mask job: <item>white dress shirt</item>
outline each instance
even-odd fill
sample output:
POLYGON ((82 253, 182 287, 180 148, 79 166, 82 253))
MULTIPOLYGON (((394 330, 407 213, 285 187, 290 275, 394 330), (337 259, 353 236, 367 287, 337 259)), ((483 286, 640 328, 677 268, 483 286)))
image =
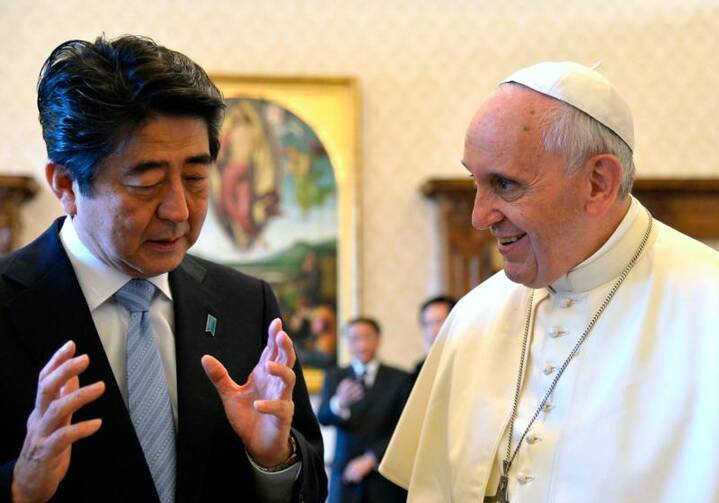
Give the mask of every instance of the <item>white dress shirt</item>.
MULTIPOLYGON (((96 257, 80 240, 71 218, 66 218, 60 233, 61 242, 67 253, 87 303, 97 331, 126 406, 128 402, 126 371, 126 353, 129 313, 113 297, 116 291, 133 278, 109 266, 96 257)), ((175 423, 177 427, 177 390, 173 308, 168 273, 147 279, 156 286, 160 293, 155 295, 150 306, 149 315, 155 338, 160 354, 165 375, 175 423)))
MULTIPOLYGON (((126 405, 128 401, 126 370, 126 354, 129 313, 114 298, 115 292, 133 278, 109 266, 96 257, 79 238, 71 218, 66 218, 60 232, 60 239, 73 267, 116 381, 126 405)), ((178 424, 176 362, 175 351, 173 302, 167 273, 147 279, 160 291, 152 299, 149 311, 150 320, 163 365, 176 428, 178 424)), ((286 501, 291 493, 293 483, 300 474, 301 463, 296 463, 280 472, 266 472, 256 465, 248 453, 262 499, 268 503, 286 501)))

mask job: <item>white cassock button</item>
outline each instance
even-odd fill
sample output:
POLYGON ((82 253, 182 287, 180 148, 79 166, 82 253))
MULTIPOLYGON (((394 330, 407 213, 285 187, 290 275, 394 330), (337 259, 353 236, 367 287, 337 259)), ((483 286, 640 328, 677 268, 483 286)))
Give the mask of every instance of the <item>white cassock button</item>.
POLYGON ((557 338, 567 334, 568 332, 562 328, 554 326, 550 332, 550 337, 555 338, 557 338))
POLYGON ((522 472, 517 475, 517 481, 522 485, 526 484, 534 480, 534 478, 532 475, 525 473, 522 472))
POLYGON ((563 298, 561 302, 560 306, 564 308, 568 308, 570 307, 574 304, 574 300, 571 298, 563 298))
POLYGON ((550 363, 547 363, 544 368, 543 371, 543 372, 545 375, 549 375, 553 373, 556 369, 556 367, 550 363))
POLYGON ((541 437, 535 433, 531 433, 527 435, 526 440, 528 444, 532 445, 540 441, 541 441, 541 437))
POLYGON ((548 402, 546 403, 545 403, 542 409, 545 413, 547 413, 551 411, 554 407, 552 403, 548 402))

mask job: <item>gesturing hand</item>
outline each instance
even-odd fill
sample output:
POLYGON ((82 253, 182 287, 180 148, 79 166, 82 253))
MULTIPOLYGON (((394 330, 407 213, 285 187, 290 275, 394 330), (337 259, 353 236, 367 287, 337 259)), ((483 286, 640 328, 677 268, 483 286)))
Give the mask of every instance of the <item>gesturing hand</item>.
POLYGON ((295 375, 292 369, 296 359, 292 342, 282 328, 282 320, 276 319, 270 324, 267 344, 258 362, 245 384, 239 385, 230 377, 225 367, 214 357, 208 355, 202 356, 202 364, 206 373, 218 392, 223 404, 226 415, 233 429, 241 439, 253 460, 261 466, 270 467, 283 463, 290 455, 289 435, 294 411, 292 394, 295 383, 295 375))
POLYGON ((49 500, 55 493, 60 483, 67 473, 70 461, 72 443, 93 434, 100 428, 101 419, 94 419, 71 424, 72 414, 88 403, 93 401, 103 394, 106 386, 101 381, 80 388, 78 376, 89 366, 89 358, 86 354, 74 358, 75 344, 70 340, 58 350, 40 372, 35 407, 27 420, 27 430, 22 449, 14 468, 12 487, 12 502, 19 503, 28 501, 41 502, 49 500))
POLYGON ((378 464, 377 459, 373 453, 366 453, 353 459, 347 464, 343 473, 343 481, 351 483, 360 483, 372 470, 376 468, 378 464))
POLYGON ((344 378, 338 385, 336 393, 338 404, 341 409, 348 409, 353 404, 364 398, 364 387, 357 381, 351 378, 344 378))

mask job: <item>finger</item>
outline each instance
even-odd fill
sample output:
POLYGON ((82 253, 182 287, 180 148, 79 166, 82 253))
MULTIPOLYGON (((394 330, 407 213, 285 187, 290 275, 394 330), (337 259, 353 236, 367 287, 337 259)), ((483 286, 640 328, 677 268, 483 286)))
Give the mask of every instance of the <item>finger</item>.
POLYGON ((289 367, 293 367, 296 361, 296 357, 293 344, 287 333, 282 331, 277 334, 276 339, 277 345, 279 349, 277 361, 286 365, 289 367))
POLYGON ((296 380, 296 376, 293 370, 286 366, 276 362, 268 362, 267 366, 267 370, 270 375, 277 377, 282 380, 284 386, 280 398, 283 399, 290 399, 293 391, 296 380))
POLYGON ((349 464, 344 471, 343 476, 343 480, 346 482, 356 482, 356 478, 355 473, 354 466, 353 464, 349 464))
POLYGON ((280 318, 275 318, 270 324, 268 330, 268 338, 275 338, 278 333, 282 330, 282 322, 280 318))
MULTIPOLYGON (((79 379, 76 375, 68 381, 62 388, 60 392, 60 396, 63 397, 68 395, 78 389, 79 389, 79 379)), ((72 414, 67 416, 64 425, 70 425, 72 418, 72 414)))
POLYGON ((347 391, 354 394, 363 393, 364 390, 362 386, 358 383, 354 381, 347 385, 347 391))
POLYGON ((239 387, 231 378, 227 370, 222 363, 211 355, 204 355, 201 359, 202 366, 206 374, 222 398, 227 394, 236 391, 239 387))
POLYGON ((351 403, 355 403, 363 399, 365 397, 361 394, 352 394, 347 397, 347 401, 351 403))
POLYGON ((338 392, 344 390, 348 389, 352 382, 349 378, 345 378, 339 383, 337 388, 338 392))
POLYGON ((76 441, 89 437, 98 431, 102 423, 102 419, 91 419, 63 427, 55 431, 48 439, 45 445, 47 457, 54 457, 61 454, 76 441))
POLYGON ((86 354, 64 361, 60 366, 56 368, 38 383, 38 390, 36 398, 36 407, 42 415, 49 405, 59 394, 61 389, 67 384, 70 379, 77 376, 85 370, 89 364, 89 358, 86 354))
POLYGON ((46 436, 50 435, 63 426, 67 426, 72 415, 84 406, 100 397, 104 392, 106 388, 104 382, 99 381, 89 385, 78 389, 67 395, 52 402, 48 408, 41 422, 40 433, 46 436))
POLYGON ((362 398, 364 395, 364 389, 360 387, 355 387, 357 388, 352 388, 349 393, 353 398, 362 398))
POLYGON ((279 332, 282 328, 282 324, 280 318, 275 318, 270 324, 268 328, 268 332, 267 349, 269 350, 267 355, 269 360, 275 360, 277 356, 277 350, 276 337, 279 332))
POLYGON ((75 352, 75 344, 72 340, 68 341, 54 353, 50 359, 42 369, 39 375, 39 380, 41 380, 63 363, 73 356, 75 352))
POLYGON ((79 378, 76 376, 68 380, 65 385, 61 388, 60 392, 60 396, 65 396, 73 392, 79 388, 79 378))
POLYGON ((272 415, 285 420, 291 420, 294 413, 294 403, 290 400, 255 400, 253 404, 256 411, 260 413, 272 415))

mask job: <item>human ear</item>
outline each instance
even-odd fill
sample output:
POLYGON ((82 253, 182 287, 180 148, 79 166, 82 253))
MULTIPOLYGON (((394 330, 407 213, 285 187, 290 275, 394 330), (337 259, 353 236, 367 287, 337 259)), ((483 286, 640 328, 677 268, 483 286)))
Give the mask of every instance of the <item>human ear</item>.
POLYGON ((620 161, 616 156, 609 154, 601 154, 591 157, 586 161, 588 164, 590 189, 585 208, 588 214, 595 216, 603 216, 612 206, 616 202, 623 177, 623 168, 620 161))
POLYGON ((70 173, 63 165, 49 161, 45 167, 46 177, 51 189, 58 199, 59 199, 64 210, 67 215, 73 216, 77 213, 75 189, 73 185, 73 179, 70 173))

